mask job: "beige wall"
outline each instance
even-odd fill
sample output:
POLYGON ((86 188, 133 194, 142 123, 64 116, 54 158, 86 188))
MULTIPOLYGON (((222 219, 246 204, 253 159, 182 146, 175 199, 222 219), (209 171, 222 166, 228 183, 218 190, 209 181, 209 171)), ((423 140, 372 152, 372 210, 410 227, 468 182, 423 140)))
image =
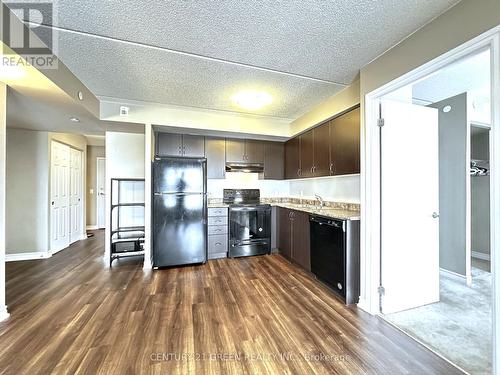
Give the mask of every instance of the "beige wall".
POLYGON ((500 24, 500 0, 464 0, 413 34, 361 69, 360 80, 361 100, 368 93, 435 58, 497 26, 500 24))
POLYGON ((290 126, 290 131, 293 136, 311 127, 321 123, 330 118, 346 110, 359 104, 360 102, 360 84, 359 80, 357 80, 341 91, 291 123, 290 126))
POLYGON ((7 222, 6 227, 6 254, 29 253, 39 252, 46 253, 49 249, 49 160, 49 152, 48 133, 21 129, 8 128, 7 133, 7 187, 6 192, 7 196, 6 211, 7 222))
POLYGON ((98 192, 96 186, 97 188, 97 158, 100 157, 105 158, 105 147, 97 146, 87 146, 87 187, 86 191, 87 203, 87 212, 86 225, 92 227, 97 225, 97 218, 96 214, 97 208, 97 196, 98 192), (89 194, 91 189, 93 189, 93 194, 89 194))
POLYGON ((6 111, 7 89, 6 85, 0 82, 0 321, 4 319, 8 316, 7 309, 5 303, 5 222, 6 222, 5 218, 6 186, 5 187, 6 179, 6 111))

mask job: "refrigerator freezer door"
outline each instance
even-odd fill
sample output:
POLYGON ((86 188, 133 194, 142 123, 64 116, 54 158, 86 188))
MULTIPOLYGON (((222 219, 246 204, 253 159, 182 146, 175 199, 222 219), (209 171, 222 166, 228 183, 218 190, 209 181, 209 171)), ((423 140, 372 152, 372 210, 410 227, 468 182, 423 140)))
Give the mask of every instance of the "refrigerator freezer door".
POLYGON ((205 175, 206 163, 206 159, 186 158, 156 158, 153 167, 153 177, 154 175, 153 188, 153 192, 172 193, 179 193, 183 192, 190 193, 206 193, 206 188, 205 175))
POLYGON ((155 267, 162 267, 206 262, 207 257, 207 226, 205 217, 206 209, 206 194, 179 194, 170 194, 154 195, 153 226, 153 263, 155 267))

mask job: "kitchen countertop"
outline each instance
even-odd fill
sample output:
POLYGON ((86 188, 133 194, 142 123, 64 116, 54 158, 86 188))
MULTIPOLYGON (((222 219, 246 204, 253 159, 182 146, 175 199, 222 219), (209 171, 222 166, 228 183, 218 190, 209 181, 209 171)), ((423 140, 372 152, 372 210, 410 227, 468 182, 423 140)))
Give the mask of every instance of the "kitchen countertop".
POLYGON ((316 207, 290 203, 273 203, 270 205, 275 206, 305 212, 311 214, 322 216, 335 219, 344 220, 360 220, 360 212, 336 208, 326 207, 320 209, 316 207))
MULTIPOLYGON (((347 210, 338 208, 325 207, 322 209, 313 206, 307 205, 303 205, 291 203, 277 203, 271 202, 270 204, 271 206, 280 207, 291 209, 325 217, 342 220, 360 220, 360 212, 358 211, 347 210)), ((209 203, 207 208, 227 208, 230 206, 228 204, 220 203, 209 203)))

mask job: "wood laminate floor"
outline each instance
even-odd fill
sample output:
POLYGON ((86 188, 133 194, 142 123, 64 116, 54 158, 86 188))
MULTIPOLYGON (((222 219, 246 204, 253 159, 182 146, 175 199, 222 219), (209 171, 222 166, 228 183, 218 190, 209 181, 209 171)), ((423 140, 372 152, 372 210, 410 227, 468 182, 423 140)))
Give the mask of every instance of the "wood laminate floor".
POLYGON ((7 263, 7 300, 11 317, 0 325, 0 374, 13 374, 214 374, 458 374, 456 369, 384 322, 355 308, 346 308, 328 289, 278 255, 210 261, 207 265, 143 272, 141 261, 134 259, 116 261, 110 270, 102 261, 103 247, 103 232, 97 232, 95 237, 78 243, 46 260, 7 263))

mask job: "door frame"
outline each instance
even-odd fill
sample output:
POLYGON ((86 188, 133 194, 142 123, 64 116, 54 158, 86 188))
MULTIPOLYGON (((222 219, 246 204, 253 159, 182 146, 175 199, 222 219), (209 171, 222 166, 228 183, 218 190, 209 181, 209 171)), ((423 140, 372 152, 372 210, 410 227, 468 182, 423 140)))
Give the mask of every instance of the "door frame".
POLYGON ((104 201, 102 209, 104 209, 104 222, 102 223, 99 222, 99 211, 100 207, 99 202, 99 183, 101 182, 99 178, 99 161, 105 160, 104 161, 104 171, 105 175, 103 183, 104 187, 104 192, 106 195, 106 158, 104 157, 96 157, 96 190, 95 188, 96 194, 96 225, 97 229, 101 229, 105 228, 106 224, 106 201, 104 201))
POLYGON ((500 312, 500 233, 495 233, 495 228, 500 227, 500 148, 492 145, 500 145, 500 25, 434 59, 367 94, 364 98, 364 136, 362 140, 362 153, 363 161, 361 177, 361 204, 363 208, 361 214, 362 225, 361 234, 361 295, 359 307, 368 312, 375 315, 380 315, 378 290, 380 279, 381 243, 381 204, 380 197, 381 193, 380 164, 380 133, 378 125, 379 113, 379 102, 382 97, 400 88, 426 78, 429 75, 450 64, 471 54, 489 47, 491 52, 491 120, 490 189, 491 265, 493 284, 493 359, 494 369, 500 372, 500 322, 496 317, 500 312))

